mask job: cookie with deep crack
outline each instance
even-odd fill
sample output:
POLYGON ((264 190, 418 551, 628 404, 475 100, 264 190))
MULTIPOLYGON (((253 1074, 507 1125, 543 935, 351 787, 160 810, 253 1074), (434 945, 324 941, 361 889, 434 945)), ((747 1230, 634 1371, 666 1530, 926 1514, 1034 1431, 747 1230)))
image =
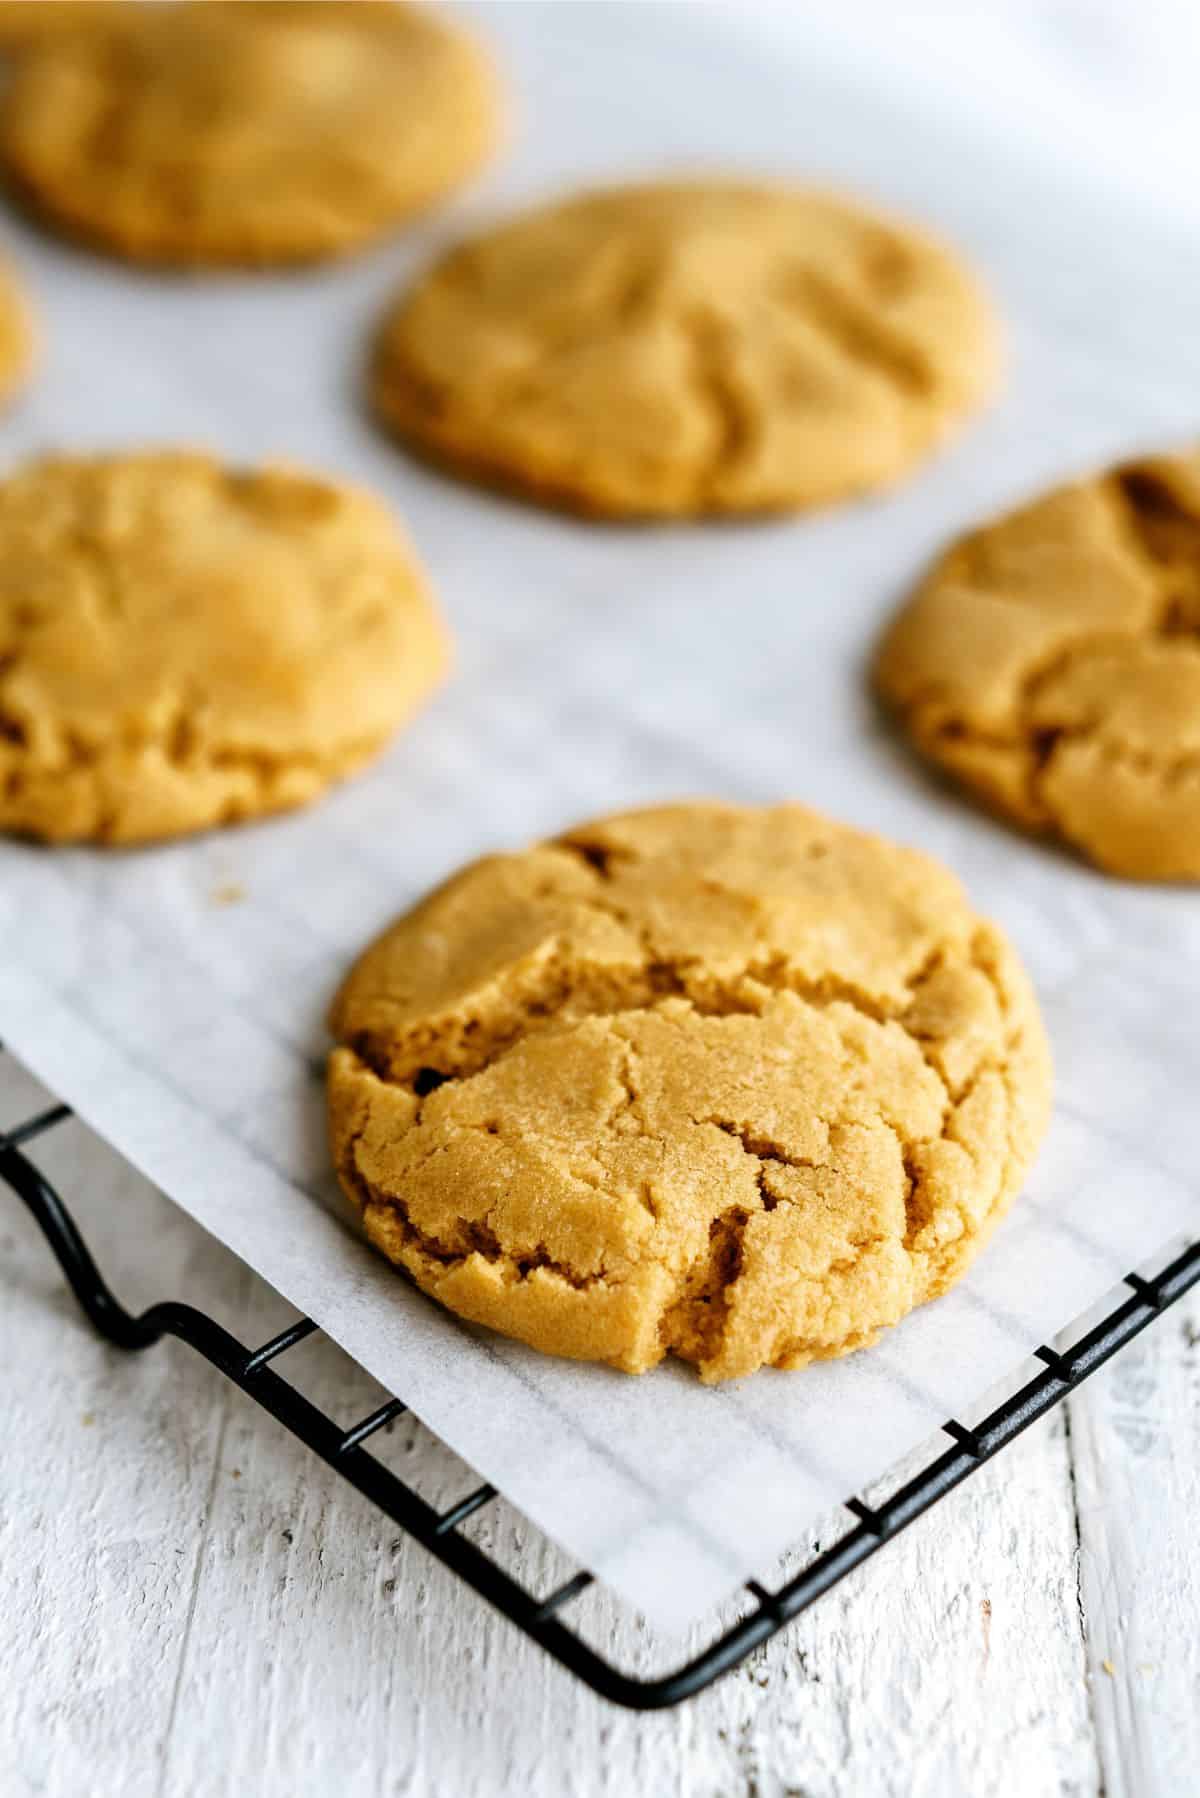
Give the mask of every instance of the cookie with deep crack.
POLYGON ((848 1353, 960 1276, 1020 1187, 1045 1127, 1051 1080, 1047 1045, 1030 985, 1005 937, 973 912, 958 881, 937 862, 793 805, 754 809, 696 802, 601 820, 518 854, 492 856, 465 869, 391 927, 354 966, 334 1005, 329 1087, 332 1148, 342 1184, 374 1244, 450 1310, 549 1352, 643 1372, 670 1352, 696 1364, 707 1382, 848 1353))
POLYGON ((1060 489, 960 539, 944 555, 892 623, 876 661, 877 684, 922 752, 972 788, 989 806, 1033 831, 1057 835, 1109 872, 1141 879, 1200 879, 1200 451, 1139 459, 1060 489))
POLYGON ((198 453, 157 453, 37 460, 0 484, 0 828, 50 840, 128 843, 184 833, 304 804, 375 756, 440 678, 446 662, 445 639, 420 569, 387 511, 369 495, 286 468, 237 473, 198 453))
POLYGON ((997 362, 992 317, 972 279, 948 251, 914 229, 845 200, 803 190, 711 182, 613 189, 538 209, 450 252, 393 305, 378 339, 372 377, 374 403, 383 420, 410 443, 467 475, 588 514, 641 517, 760 512, 808 507, 890 483, 908 471, 990 392, 997 362))
POLYGON ((457 185, 483 161, 496 135, 496 106, 490 65, 470 37, 418 6, 331 0, 208 0, 203 4, 131 9, 103 31, 58 33, 23 52, 0 110, 0 156, 18 193, 58 228, 134 260, 177 265, 266 265, 311 261, 349 253, 389 230, 457 185))

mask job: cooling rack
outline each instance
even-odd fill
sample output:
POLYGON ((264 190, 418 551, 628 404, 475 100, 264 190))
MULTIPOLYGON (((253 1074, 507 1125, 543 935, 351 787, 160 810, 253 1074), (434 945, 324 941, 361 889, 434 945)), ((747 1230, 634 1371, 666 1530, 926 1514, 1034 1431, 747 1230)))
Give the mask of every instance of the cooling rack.
POLYGON ((1045 1414, 1200 1280, 1200 1241, 1183 1249, 1152 1277, 1130 1272, 1111 1308, 1067 1349, 1037 1348, 1038 1372, 970 1428, 951 1418, 942 1427, 948 1446, 878 1505, 853 1496, 844 1502, 852 1521, 835 1541, 793 1577, 774 1589, 755 1581, 746 1583, 749 1610, 677 1669, 644 1679, 621 1669, 573 1628, 563 1615, 595 1578, 582 1569, 546 1594, 533 1593, 463 1532, 460 1526, 499 1496, 492 1484, 480 1483, 447 1509, 438 1510, 367 1450, 368 1440, 408 1408, 397 1396, 350 1425, 327 1416, 276 1370, 276 1364, 295 1346, 320 1332, 316 1321, 304 1317, 258 1347, 247 1347, 209 1315, 182 1300, 159 1302, 136 1316, 127 1311, 106 1284, 61 1195, 24 1151, 27 1146, 73 1116, 68 1106, 55 1104, 0 1134, 0 1177, 27 1205, 51 1247, 79 1304, 100 1336, 124 1351, 142 1351, 171 1335, 194 1350, 533 1641, 604 1698, 633 1709, 664 1709, 693 1696, 725 1675, 1045 1414))

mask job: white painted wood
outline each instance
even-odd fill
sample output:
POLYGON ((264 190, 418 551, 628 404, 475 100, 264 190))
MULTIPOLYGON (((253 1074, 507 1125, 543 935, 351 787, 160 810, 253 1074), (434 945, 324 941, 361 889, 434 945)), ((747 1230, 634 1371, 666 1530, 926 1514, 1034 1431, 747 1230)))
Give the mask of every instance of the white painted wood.
POLYGON ((1192 1305, 1145 1334, 1116 1360, 1109 1373, 1081 1390, 1070 1406, 1070 1436, 1080 1537, 1080 1598, 1087 1620, 1088 1672, 1108 1798, 1138 1798, 1147 1793, 1179 1793, 1195 1789, 1200 1765, 1200 1659, 1196 1644, 1200 1599, 1200 1306, 1192 1305))
MULTIPOLYGON (((155 1749, 169 1713, 181 1638, 194 1586, 195 1566, 223 1397, 217 1377, 187 1364, 182 1351, 167 1350, 143 1361, 126 1359, 100 1345, 77 1312, 42 1244, 6 1192, 0 1204, 0 1564, 0 1790, 85 1793, 102 1767, 134 1796, 154 1791, 155 1749)), ((245 1280, 210 1243, 101 1150, 81 1159, 67 1138, 83 1132, 68 1124, 45 1162, 90 1178, 84 1212, 115 1281, 136 1292, 141 1275, 216 1301, 225 1281, 244 1289, 245 1280)))
MULTIPOLYGON (((155 1798, 336 1792, 340 1798, 681 1794, 681 1798, 840 1798, 840 1794, 1172 1794, 1195 1761, 1198 1661, 1192 1629, 1200 1573, 1195 1546, 1198 1307, 1175 1314, 1076 1399, 1071 1412, 1041 1425, 720 1687, 676 1713, 638 1718, 602 1704, 553 1666, 273 1425, 179 1348, 128 1358, 103 1348, 78 1322, 34 1231, 0 1198, 0 1547, 6 1594, 0 1609, 0 1788, 6 1795, 155 1794, 155 1798), (1076 1504, 1085 1543, 1081 1585, 1077 1567, 1076 1504)), ((141 1300, 186 1290, 250 1341, 266 1338, 287 1318, 277 1298, 72 1124, 45 1142, 44 1164, 75 1195, 80 1218, 121 1290, 141 1300)), ((321 1339, 293 1352, 286 1370, 321 1403, 351 1422, 379 1399, 372 1381, 321 1339)), ((471 1475, 409 1419, 379 1444, 429 1495, 449 1500, 467 1490, 471 1475)), ((564 1573, 559 1555, 501 1505, 470 1527, 540 1590, 564 1573)), ((578 1610, 620 1656, 661 1667, 669 1656, 600 1592, 578 1610)), ((4 1085, 2 1119, 26 1102, 4 1085)))
MULTIPOLYGON (((650 1719, 627 1718, 601 1705, 471 1600, 409 1544, 395 1549, 354 1500, 249 1417, 228 1432, 165 1789, 205 1793, 310 1789, 339 1769, 346 1790, 366 1795, 401 1789, 464 1798, 518 1790, 538 1795, 675 1791, 700 1794, 911 1790, 915 1768, 933 1789, 987 1791, 986 1772, 1004 1763, 1029 1793, 1094 1788, 1095 1763, 1075 1606, 1073 1545, 1062 1434, 1042 1431, 1016 1465, 957 1501, 951 1526, 917 1535, 690 1712, 650 1719), (211 1747, 231 1709, 259 1720, 229 1745, 237 1758, 214 1766, 211 1747), (1020 1525, 989 1532, 985 1522, 1015 1497, 1020 1525), (1013 1527, 1029 1541, 1024 1575, 1013 1581, 1013 1527), (996 1712, 980 1701, 991 1688, 1005 1699, 996 1712), (281 1647, 287 1635, 303 1646, 296 1660, 281 1647), (212 1644, 224 1643, 231 1664, 219 1664, 212 1644)), ((510 1516, 486 1532, 540 1589, 558 1577, 554 1551, 521 1552, 522 1524, 510 1516)), ((629 1647, 629 1622, 602 1599, 591 1607, 622 1651, 629 1647)), ((391 1449, 431 1473, 409 1430, 397 1430, 391 1449)), ((320 1372, 321 1400, 335 1397, 341 1358, 320 1372)), ((461 1475, 434 1481, 447 1499, 463 1489, 461 1475)))

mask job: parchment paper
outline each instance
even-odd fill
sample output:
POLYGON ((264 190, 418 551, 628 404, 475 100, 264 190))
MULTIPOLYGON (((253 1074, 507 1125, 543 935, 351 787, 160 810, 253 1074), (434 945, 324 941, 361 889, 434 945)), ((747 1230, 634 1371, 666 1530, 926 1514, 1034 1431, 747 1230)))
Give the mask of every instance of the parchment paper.
POLYGON ((243 461, 274 453, 370 482, 396 504, 428 563, 460 644, 457 679, 375 771, 306 814, 141 853, 52 852, 0 843, 0 1033, 21 1059, 177 1201, 326 1329, 543 1528, 665 1628, 681 1627, 800 1536, 806 1525, 970 1403, 1167 1238, 1197 1226, 1200 909, 1195 892, 1118 884, 979 815, 913 765, 880 723, 863 691, 862 663, 886 613, 950 530, 1111 453, 1172 440, 1200 428, 1200 236, 1014 137, 982 104, 849 71, 815 36, 804 56, 769 55, 684 7, 521 4, 479 11, 517 97, 510 153, 472 197, 357 266, 285 278, 184 280, 140 276, 7 227, 46 320, 47 361, 28 402, 0 425, 5 460, 44 446, 200 441, 243 461), (326 1166, 320 1069, 325 1001, 351 956, 387 919, 462 860, 611 808, 701 792, 755 800, 792 795, 942 855, 1013 934, 1040 988, 1058 1065, 1057 1117, 1032 1183, 970 1280, 860 1356, 791 1376, 768 1372, 712 1392, 675 1366, 638 1380, 548 1359, 454 1322, 373 1257, 345 1225, 326 1166), (797 522, 658 530, 586 527, 472 492, 419 469, 372 432, 358 396, 365 334, 394 283, 467 222, 572 181, 710 164, 831 179, 923 216, 961 244, 987 277, 1009 326, 1011 375, 1000 405, 894 496, 797 522))

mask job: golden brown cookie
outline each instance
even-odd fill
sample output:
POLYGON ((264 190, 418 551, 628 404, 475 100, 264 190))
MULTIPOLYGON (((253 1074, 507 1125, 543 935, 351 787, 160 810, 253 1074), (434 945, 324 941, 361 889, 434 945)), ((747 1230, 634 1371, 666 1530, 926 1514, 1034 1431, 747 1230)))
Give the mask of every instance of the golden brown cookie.
POLYGON ((876 681, 922 751, 972 787, 989 805, 1032 830, 1056 834, 1110 872, 1145 879, 1200 879, 1200 451, 1138 460, 1064 488, 961 539, 945 554, 894 621, 879 652, 876 681))
POLYGON ((588 514, 638 517, 758 512, 811 506, 898 480, 983 399, 994 382, 996 354, 991 316, 973 282, 949 252, 914 230, 847 201, 801 190, 713 182, 624 188, 592 193, 537 210, 452 251, 401 297, 384 322, 374 361, 373 396, 381 417, 408 441, 465 474, 588 514))
POLYGON ((24 384, 35 355, 36 334, 27 304, 15 279, 5 264, 0 263, 0 406, 4 406, 24 384))
POLYGON ((291 470, 231 473, 203 454, 159 453, 34 461, 0 486, 0 828, 58 841, 81 839, 120 843, 170 836, 304 804, 375 755, 440 678, 447 660, 443 635, 419 569, 387 512, 369 496, 291 470))
POLYGON ((35 46, 20 59, 0 115, 0 155, 19 193, 57 227, 130 258, 168 264, 254 265, 310 261, 350 252, 390 229, 463 180, 482 160, 493 139, 495 106, 489 69, 472 41, 420 7, 341 0, 209 0, 203 5, 167 7, 102 33, 73 34, 35 46))
POLYGON ((1031 987, 1004 936, 972 911, 958 881, 938 863, 790 804, 760 810, 698 802, 601 820, 519 854, 490 857, 465 869, 389 929, 360 959, 335 1002, 330 1077, 331 1140, 341 1180, 373 1243, 448 1308, 543 1350, 641 1372, 670 1352, 696 1363, 707 1382, 859 1348, 959 1277, 1019 1188, 1046 1124, 1050 1085, 1048 1051, 1031 987))
POLYGON ((110 26, 115 21, 128 19, 137 13, 137 5, 119 0, 0 0, 0 49, 21 48, 70 33, 110 26))

